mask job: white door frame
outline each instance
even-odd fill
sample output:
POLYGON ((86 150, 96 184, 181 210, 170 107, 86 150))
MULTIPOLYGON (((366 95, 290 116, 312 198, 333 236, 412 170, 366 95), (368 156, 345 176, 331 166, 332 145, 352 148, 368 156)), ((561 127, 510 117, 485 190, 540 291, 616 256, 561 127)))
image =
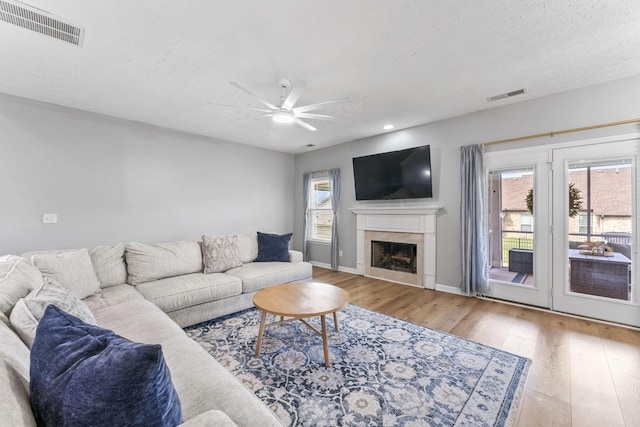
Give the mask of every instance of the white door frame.
POLYGON ((637 260, 638 235, 638 205, 640 198, 638 180, 638 155, 640 148, 640 140, 623 140, 580 146, 556 148, 552 151, 553 163, 553 205, 563 207, 553 211, 553 251, 554 255, 553 272, 553 310, 636 326, 640 326, 640 311, 638 291, 639 276, 637 260), (633 177, 632 190, 635 197, 632 207, 632 285, 634 289, 631 302, 570 292, 568 284, 568 236, 569 218, 567 214, 568 198, 568 164, 582 161, 587 162, 609 159, 632 159, 633 169, 633 177))
MULTIPOLYGON (((551 259, 550 220, 550 162, 549 153, 547 149, 539 150, 524 149, 518 150, 518 154, 514 156, 514 151, 507 151, 485 153, 484 159, 485 175, 486 182, 488 182, 489 171, 504 171, 530 168, 534 169, 534 218, 534 244, 533 268, 534 286, 529 286, 502 281, 491 280, 487 296, 546 308, 550 307, 551 259)), ((487 194, 484 200, 489 200, 487 194)))

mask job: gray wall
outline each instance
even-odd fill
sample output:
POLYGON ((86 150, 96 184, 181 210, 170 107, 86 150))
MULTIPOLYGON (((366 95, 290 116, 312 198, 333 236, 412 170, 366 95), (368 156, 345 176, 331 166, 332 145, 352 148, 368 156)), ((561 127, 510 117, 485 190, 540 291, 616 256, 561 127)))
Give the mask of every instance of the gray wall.
MULTIPOLYGON (((300 247, 302 231, 302 173, 336 167, 341 169, 342 184, 339 211, 339 242, 344 254, 339 265, 349 268, 356 268, 356 218, 348 208, 367 206, 387 206, 412 205, 408 201, 356 202, 351 161, 355 157, 427 144, 431 145, 434 197, 423 201, 444 206, 437 219, 437 284, 459 287, 461 279, 460 264, 461 249, 460 245, 459 146, 482 143, 489 141, 629 119, 640 118, 640 76, 526 101, 480 112, 381 135, 298 155, 295 164, 295 224, 294 244, 300 247)), ((613 127, 546 138, 532 139, 520 142, 488 146, 487 150, 502 150, 520 146, 540 145, 607 135, 624 134, 640 130, 637 125, 613 127)), ((310 260, 330 264, 329 246, 311 244, 310 260)))
POLYGON ((81 247, 127 241, 156 242, 199 238, 201 234, 225 234, 261 231, 292 232, 294 156, 174 131, 0 94, 0 179, 3 194, 0 206, 0 255, 31 250, 81 247), (44 212, 58 214, 58 224, 41 224, 44 212))

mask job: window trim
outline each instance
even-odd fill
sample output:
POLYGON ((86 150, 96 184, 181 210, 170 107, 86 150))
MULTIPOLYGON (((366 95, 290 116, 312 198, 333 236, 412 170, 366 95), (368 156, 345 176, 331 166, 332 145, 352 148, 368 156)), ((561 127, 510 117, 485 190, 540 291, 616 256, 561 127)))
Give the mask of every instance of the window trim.
MULTIPOLYGON (((333 216, 333 208, 321 208, 313 207, 316 205, 312 201, 315 193, 314 184, 320 181, 327 181, 329 188, 329 193, 331 193, 328 171, 323 171, 319 172, 313 172, 309 181, 309 186, 308 197, 309 197, 307 214, 307 242, 329 245, 332 245, 332 232, 328 239, 322 239, 315 236, 313 232, 314 229, 313 212, 326 212, 333 216)), ((331 229, 333 232, 333 222, 331 225, 331 229)))

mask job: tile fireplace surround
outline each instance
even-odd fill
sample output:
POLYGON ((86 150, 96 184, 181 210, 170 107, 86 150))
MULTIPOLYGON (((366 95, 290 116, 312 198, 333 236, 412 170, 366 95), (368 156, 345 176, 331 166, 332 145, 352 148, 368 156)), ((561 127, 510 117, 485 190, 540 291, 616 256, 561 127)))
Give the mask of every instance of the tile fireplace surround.
POLYGON ((441 206, 427 206, 425 207, 367 207, 351 208, 352 213, 357 215, 357 273, 368 277, 372 277, 435 290, 436 276, 436 218, 441 206), (418 245, 418 274, 413 274, 371 267, 371 240, 380 240, 404 243, 414 243, 418 245))

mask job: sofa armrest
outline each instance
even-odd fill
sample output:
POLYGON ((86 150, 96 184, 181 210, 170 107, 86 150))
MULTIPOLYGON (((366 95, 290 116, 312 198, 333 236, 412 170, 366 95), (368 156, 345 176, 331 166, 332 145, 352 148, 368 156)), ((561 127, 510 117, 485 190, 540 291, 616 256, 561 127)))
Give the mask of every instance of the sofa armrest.
POLYGON ((295 262, 302 262, 303 260, 303 253, 298 251, 293 250, 289 250, 289 252, 290 262, 294 263, 295 262))
POLYGON ((209 410, 181 424, 180 423, 180 427, 237 427, 237 424, 232 421, 224 412, 217 410, 209 410))

